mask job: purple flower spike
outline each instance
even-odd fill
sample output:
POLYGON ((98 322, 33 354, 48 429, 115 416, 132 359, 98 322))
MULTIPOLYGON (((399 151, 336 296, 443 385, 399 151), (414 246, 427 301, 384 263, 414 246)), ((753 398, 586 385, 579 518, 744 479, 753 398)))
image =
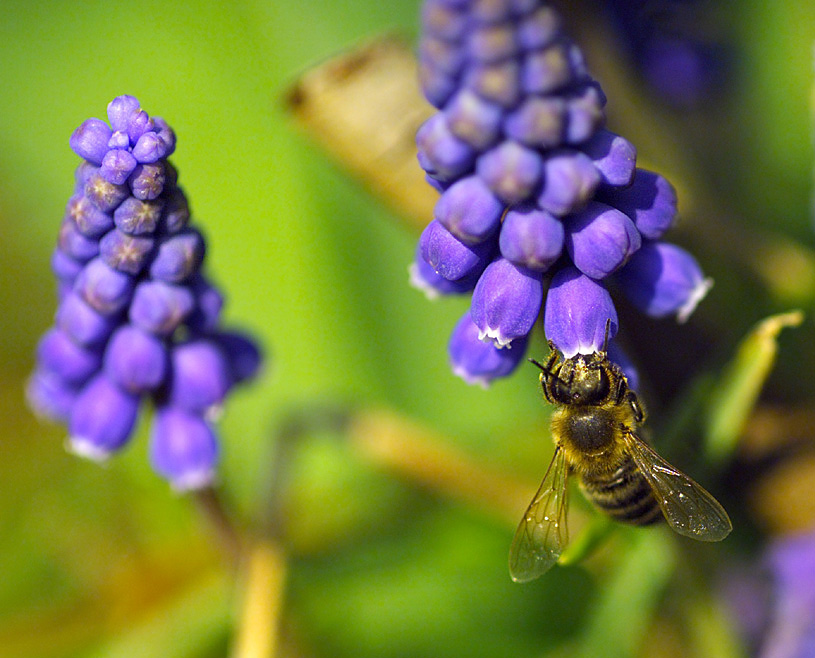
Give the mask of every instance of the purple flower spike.
POLYGON ((114 315, 123 309, 130 301, 134 285, 134 279, 130 275, 111 268, 100 258, 95 258, 87 264, 77 278, 75 286, 76 292, 94 309, 104 315, 114 315))
POLYGON ((170 335, 190 315, 194 307, 194 296, 188 287, 172 285, 159 281, 146 281, 137 285, 129 311, 129 317, 132 323, 148 331, 160 336, 170 335))
POLYGON ((475 153, 471 146, 457 137, 451 132, 444 114, 439 113, 427 120, 417 131, 416 139, 418 150, 418 158, 420 165, 425 172, 442 181, 451 180, 467 172, 472 168, 475 158, 475 153))
POLYGON ((135 151, 137 143, 142 136, 148 132, 152 132, 153 124, 148 115, 144 110, 140 109, 138 111, 130 115, 127 127, 127 134, 129 143, 134 146, 134 156, 136 155, 135 151))
POLYGON ((69 201, 66 208, 66 218, 69 218, 73 221, 80 233, 89 238, 97 238, 105 233, 113 227, 113 218, 108 214, 101 211, 82 194, 75 194, 69 201))
POLYGON ((445 105, 444 113, 447 119, 447 124, 452 134, 476 149, 483 150, 492 145, 498 138, 503 115, 501 107, 482 98, 471 90, 462 90, 445 105))
POLYGON ((633 223, 627 216, 615 208, 593 201, 582 212, 567 218, 565 243, 566 248, 575 266, 588 276, 595 279, 602 279, 621 267, 641 246, 641 237, 633 223))
POLYGON ((538 152, 513 141, 505 141, 478 158, 476 168, 478 176, 482 178, 498 197, 508 204, 519 203, 528 199, 535 193, 540 182, 543 168, 542 158, 538 152))
POLYGON ((104 375, 99 374, 82 389, 73 406, 69 423, 70 449, 76 454, 97 461, 104 461, 113 453, 121 449, 129 439, 134 428, 139 406, 139 398, 123 391, 104 375))
POLYGON ((471 308, 471 318, 479 329, 479 339, 489 340, 500 348, 509 346, 513 340, 528 335, 539 314, 543 296, 543 286, 540 273, 515 265, 505 258, 498 258, 488 265, 474 289, 471 308))
POLYGON ((117 229, 113 229, 102 237, 99 244, 100 255, 106 264, 115 269, 133 275, 139 274, 145 266, 152 253, 155 243, 152 237, 128 235, 117 229))
POLYGON ((505 108, 513 108, 521 97, 519 65, 515 60, 505 60, 507 61, 486 65, 473 63, 467 70, 465 77, 465 86, 471 88, 481 96, 488 100, 496 102, 505 108))
POLYGON ((618 323, 616 310, 608 292, 602 284, 588 277, 574 267, 565 267, 557 272, 552 279, 547 295, 544 314, 544 326, 546 337, 553 342, 567 359, 577 354, 591 354, 604 348, 606 325, 610 319, 608 338, 610 341, 617 333, 618 323))
POLYGON ((101 165, 104 157, 108 150, 108 142, 111 136, 111 130, 105 122, 99 119, 92 118, 83 122, 72 134, 69 141, 70 147, 77 155, 96 165, 101 165))
POLYGON ((102 175, 100 169, 95 172, 88 178, 84 188, 84 195, 99 209, 103 212, 108 213, 112 212, 122 201, 130 195, 127 186, 114 184, 105 179, 102 175))
POLYGON ((174 346, 171 352, 171 373, 167 399, 170 405, 204 417, 212 410, 220 405, 233 383, 228 361, 220 348, 215 342, 205 339, 198 339, 174 346))
POLYGON ((66 218, 61 222, 57 243, 59 248, 63 253, 77 261, 83 263, 88 261, 96 256, 99 252, 99 243, 95 240, 84 235, 79 231, 77 226, 70 218, 66 218))
POLYGON ((450 338, 448 349, 453 373, 470 385, 477 384, 486 389, 494 379, 508 376, 516 369, 526 352, 527 336, 523 336, 513 341, 510 349, 501 349, 479 339, 479 328, 473 323, 469 310, 457 324, 450 338))
POLYGON ((664 317, 675 313, 679 322, 687 320, 712 286, 712 280, 704 276, 696 260, 682 248, 666 242, 655 242, 644 245, 618 274, 618 278, 623 290, 632 302, 644 312, 653 317, 664 317))
POLYGON ((586 155, 578 151, 560 151, 546 158, 544 162, 544 184, 537 201, 540 207, 555 215, 562 216, 576 212, 583 208, 592 197, 600 182, 600 175, 593 163, 586 155))
POLYGON ((29 406, 39 418, 63 424, 68 422, 73 406, 78 395, 78 390, 54 374, 38 370, 33 373, 26 384, 26 400, 29 406))
POLYGON ((203 260, 205 252, 205 244, 203 238, 199 232, 193 229, 187 229, 183 232, 180 232, 160 241, 155 257, 149 268, 150 275, 153 279, 160 280, 170 283, 180 283, 188 279, 197 272, 203 260))
POLYGON ((164 381, 167 373, 167 351, 163 342, 153 334, 144 331, 132 325, 123 325, 113 333, 109 341, 104 356, 104 373, 123 390, 136 395, 156 390, 164 381))
POLYGON ((420 246, 422 257, 434 270, 439 275, 451 281, 455 281, 467 277, 476 276, 481 273, 488 263, 495 246, 489 241, 474 245, 467 245, 455 237, 435 219, 425 229, 420 239, 420 246))
POLYGON ((479 272, 475 275, 452 281, 443 277, 434 270, 432 266, 425 261, 421 253, 421 248, 417 246, 417 252, 414 262, 409 265, 409 282, 411 286, 423 292, 428 299, 436 299, 441 295, 466 293, 472 291, 478 279, 479 272))
POLYGON ((134 169, 128 181, 131 190, 134 197, 141 200, 152 200, 157 198, 163 191, 165 182, 165 169, 162 161, 150 164, 138 164, 134 169))
POLYGON ((153 422, 150 440, 150 458, 153 469, 167 480, 178 491, 186 491, 200 489, 211 485, 215 477, 215 469, 218 459, 218 445, 214 434, 206 421, 199 416, 173 407, 164 407, 157 410, 153 422))
POLYGON ((129 151, 122 149, 113 149, 108 151, 103 160, 99 173, 107 181, 115 185, 123 185, 134 170, 138 162, 129 151))
POLYGON ((118 131, 127 132, 131 116, 139 112, 140 108, 140 103, 136 98, 130 95, 122 95, 112 100, 108 105, 107 110, 108 119, 114 131, 118 131))
POLYGON ((665 178, 656 173, 641 169, 636 169, 633 182, 628 188, 604 188, 601 193, 600 200, 619 209, 630 217, 643 237, 654 240, 659 239, 670 228, 677 214, 677 196, 674 188, 665 178))
POLYGON ((604 183, 611 186, 628 186, 632 181, 636 165, 636 149, 632 144, 622 137, 607 130, 599 130, 590 141, 583 143, 580 148, 592 159, 604 183))
POLYGON ((258 374, 262 363, 262 355, 257 345, 249 336, 236 332, 219 332, 212 335, 211 339, 218 345, 227 359, 233 383, 237 384, 253 378, 258 374))
POLYGON ((494 195, 481 178, 473 175, 456 182, 443 193, 436 204, 434 211, 435 218, 449 231, 461 241, 470 244, 482 242, 492 236, 500 226, 500 220, 505 205, 494 195))
POLYGON ((548 269, 560 256, 564 240, 564 230, 562 222, 549 213, 534 206, 515 207, 508 211, 503 223, 499 239, 499 245, 502 256, 518 265, 542 272, 548 269))
POLYGON ((38 344, 37 351, 38 364, 41 369, 56 376, 68 385, 79 386, 85 383, 99 368, 101 364, 101 353, 97 350, 85 348, 77 344, 64 332, 53 327, 43 337, 38 344))
POLYGON ((100 314, 83 300, 76 292, 68 294, 61 302, 56 314, 56 326, 61 329, 73 340, 80 345, 90 347, 101 345, 110 335, 115 325, 115 320, 111 317, 100 314))

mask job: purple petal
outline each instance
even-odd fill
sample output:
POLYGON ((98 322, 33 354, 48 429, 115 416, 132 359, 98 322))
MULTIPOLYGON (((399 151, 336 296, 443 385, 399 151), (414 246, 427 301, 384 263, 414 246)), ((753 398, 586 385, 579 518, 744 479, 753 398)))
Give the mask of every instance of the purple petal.
POLYGON ((621 267, 641 246, 641 237, 633 223, 625 214, 607 205, 592 201, 583 211, 569 217, 565 223, 566 233, 565 242, 566 248, 576 267, 588 276, 595 279, 602 279, 621 267))
POLYGON ((608 292, 602 284, 588 277, 572 266, 559 270, 552 279, 547 295, 544 316, 544 326, 546 337, 553 342, 567 359, 576 354, 590 354, 605 349, 606 324, 610 320, 608 337, 609 341, 617 334, 618 326, 616 310, 608 292))
POLYGON ((437 274, 449 280, 454 281, 467 277, 477 276, 486 266, 494 250, 494 245, 492 241, 487 241, 474 245, 465 244, 455 237, 435 219, 426 227, 421 236, 419 243, 423 259, 432 267, 437 274))
POLYGON ((129 274, 136 275, 140 273, 147 263, 154 249, 155 241, 152 237, 127 235, 118 229, 113 229, 102 237, 99 244, 100 255, 106 264, 115 269, 129 274))
POLYGON ((123 185, 134 170, 138 162, 129 151, 122 149, 113 149, 108 151, 103 160, 99 173, 107 181, 115 185, 123 185))
POLYGON ((486 152, 477 159, 476 169, 478 174, 499 198, 508 204, 519 203, 528 199, 536 192, 541 180, 543 165, 542 159, 539 153, 516 142, 509 140, 486 152))
POLYGON ((260 370, 263 360, 263 356, 258 345, 249 335, 233 331, 213 333, 210 338, 217 344, 227 359, 233 383, 237 384, 256 377, 260 370))
POLYGON ((101 351, 94 349, 90 349, 77 344, 64 332, 53 327, 40 340, 37 347, 38 368, 55 375, 66 384, 72 386, 79 386, 83 384, 101 368, 101 351))
POLYGON ((600 182, 600 175, 593 163, 586 155, 579 151, 563 150, 553 153, 544 160, 543 171, 544 184, 537 200, 538 205, 543 209, 555 215, 561 216, 577 212, 584 207, 593 196, 600 182))
POLYGON ((100 258, 95 258, 87 264, 77 278, 75 288, 76 292, 94 309, 104 315, 113 315, 119 312, 130 302, 134 285, 134 278, 123 272, 111 268, 100 258))
POLYGON ((155 232, 164 207, 163 198, 152 201, 143 201, 131 196, 126 199, 114 212, 113 217, 116 227, 123 232, 132 235, 138 235, 151 234, 155 232))
POLYGON ((494 195, 480 177, 471 176, 455 182, 441 195, 434 209, 434 217, 449 231, 460 240, 469 244, 482 242, 492 236, 499 227, 505 205, 494 195))
POLYGON ((454 281, 448 280, 436 272, 431 265, 426 262, 422 256, 420 246, 417 244, 417 252, 414 262, 409 265, 409 283, 413 287, 424 292, 426 297, 431 300, 436 298, 440 295, 461 294, 472 291, 480 275, 480 271, 473 275, 454 281))
POLYGON ((138 113, 140 109, 140 103, 135 97, 128 95, 122 95, 115 98, 108 104, 107 111, 109 121, 113 130, 118 131, 127 132, 128 126, 132 115, 138 113))
POLYGON ((171 370, 167 400, 173 406, 203 416, 212 409, 220 405, 232 385, 229 363, 221 349, 215 342, 205 339, 199 339, 176 345, 172 348, 170 356, 171 370))
POLYGON ((133 297, 129 310, 129 318, 132 323, 148 331, 160 336, 169 335, 187 318, 194 308, 194 299, 193 294, 188 287, 174 285, 158 281, 146 281, 137 285, 133 297))
POLYGON ((152 200, 157 198, 163 191, 166 179, 163 161, 149 164, 137 164, 127 182, 134 197, 141 200, 152 200))
POLYGON ((115 331, 108 342, 104 358, 104 367, 106 375, 122 389, 133 394, 142 394, 155 390, 164 382, 168 368, 167 350, 163 342, 153 334, 131 325, 124 325, 115 331))
POLYGON ((82 194, 75 194, 70 199, 66 208, 65 219, 70 218, 74 223, 79 232, 89 238, 98 238, 113 227, 113 218, 108 214, 101 211, 86 197, 82 194))
POLYGON ((626 186, 630 184, 633 178, 636 165, 636 149, 632 144, 622 137, 607 130, 600 130, 587 142, 583 143, 580 147, 593 161, 605 184, 613 186, 626 186))
POLYGON ((110 335, 116 323, 115 319, 101 314, 90 306, 77 293, 71 292, 61 302, 56 314, 56 325, 68 335, 75 342, 88 348, 102 344, 110 335))
POLYGON ((111 213, 125 199, 129 196, 129 191, 127 185, 118 185, 110 182, 104 178, 100 169, 91 174, 88 178, 83 191, 85 196, 101 211, 107 213, 111 213))
POLYGON ((508 211, 503 222, 499 238, 499 245, 502 256, 516 264, 537 271, 545 271, 560 257, 564 241, 564 230, 562 222, 551 214, 534 206, 519 206, 508 211))
POLYGON ((205 244, 202 236, 197 230, 187 228, 182 232, 160 239, 154 259, 150 265, 149 272, 152 278, 170 283, 181 283, 197 272, 203 260, 205 252, 205 244))
POLYGON ((650 239, 659 239, 670 228, 677 214, 677 196, 674 188, 665 178, 653 172, 636 168, 632 184, 624 188, 616 188, 604 187, 598 195, 598 200, 617 208, 630 217, 643 237, 650 239))
POLYGON ((214 479, 219 450, 216 438, 208 423, 200 416, 172 407, 162 407, 157 410, 153 420, 150 442, 150 459, 153 469, 170 482, 174 489, 181 491, 200 489, 211 485, 214 479))
POLYGON ((484 99, 472 91, 465 88, 459 92, 445 105, 444 112, 451 133, 468 144, 475 149, 481 151, 492 145, 498 138, 503 117, 503 112, 500 106, 484 99))
POLYGON ((40 418, 65 425, 68 421, 75 401, 78 395, 78 389, 69 384, 53 373, 36 370, 27 382, 25 391, 27 404, 36 415, 40 418))
POLYGON ((108 149, 108 142, 111 136, 111 130, 105 122, 99 119, 91 118, 83 122, 72 134, 69 141, 70 148, 79 156, 96 165, 100 165, 108 149))
POLYGON ((416 136, 419 165, 430 175, 442 181, 448 181, 456 178, 472 169, 475 159, 475 152, 472 147, 451 132, 443 113, 437 113, 425 122, 418 130, 416 136))

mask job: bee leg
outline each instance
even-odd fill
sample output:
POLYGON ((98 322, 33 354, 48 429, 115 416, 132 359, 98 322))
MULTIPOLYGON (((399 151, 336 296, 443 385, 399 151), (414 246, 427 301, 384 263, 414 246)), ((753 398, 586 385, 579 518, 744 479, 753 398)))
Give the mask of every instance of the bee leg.
POLYGON ((645 414, 635 392, 628 388, 625 398, 634 413, 634 417, 637 423, 642 423, 645 418, 645 414))

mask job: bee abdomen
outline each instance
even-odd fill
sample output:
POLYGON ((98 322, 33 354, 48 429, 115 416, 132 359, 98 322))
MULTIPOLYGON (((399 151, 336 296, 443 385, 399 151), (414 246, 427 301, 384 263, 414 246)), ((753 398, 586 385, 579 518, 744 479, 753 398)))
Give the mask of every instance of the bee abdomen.
POLYGON ((647 481, 638 469, 632 459, 628 458, 613 473, 606 475, 584 474, 581 479, 581 487, 588 499, 602 511, 618 521, 636 525, 645 525, 659 521, 662 517, 661 511, 651 488, 647 481))

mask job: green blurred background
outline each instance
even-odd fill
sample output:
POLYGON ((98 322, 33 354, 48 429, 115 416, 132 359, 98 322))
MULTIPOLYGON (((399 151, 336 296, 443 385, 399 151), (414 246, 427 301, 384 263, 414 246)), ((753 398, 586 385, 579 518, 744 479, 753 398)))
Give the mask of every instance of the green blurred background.
MULTIPOLYGON (((288 570, 281 619, 283 656, 389 656, 746 655, 750 645, 719 600, 719 586, 735 570, 753 571, 769 535, 804 528, 812 508, 785 510, 785 521, 762 509, 762 464, 736 457, 717 467, 702 462, 700 409, 749 327, 771 313, 812 306, 815 290, 811 207, 812 61, 815 9, 811 2, 745 0, 715 3, 705 15, 705 36, 729 44, 733 77, 710 103, 682 112, 659 104, 633 76, 594 2, 559 3, 609 98, 609 127, 637 144, 642 162, 667 174, 678 188, 684 220, 673 239, 692 249, 718 284, 687 327, 646 320, 623 309, 629 349, 643 371, 652 427, 672 439, 663 451, 723 499, 738 528, 723 546, 696 546, 662 532, 617 531, 597 556, 524 587, 510 583, 505 564, 513 523, 378 466, 355 449, 335 427, 305 422, 281 457, 278 438, 292 416, 318 419, 323 411, 384 406, 440 432, 444 448, 517 478, 532 493, 552 453, 535 373, 525 368, 487 391, 467 386, 449 372, 446 339, 467 300, 429 301, 406 284, 418 232, 331 160, 286 114, 282 97, 300 73, 319 62, 387 30, 415 39, 419 3, 413 0, 341 2, 6 2, 0 20, 0 223, 0 359, 0 656, 226 656, 244 617, 241 579, 192 500, 175 495, 147 466, 144 426, 124 454, 102 469, 65 453, 63 428, 40 424, 26 408, 22 394, 37 339, 53 321, 55 286, 48 263, 79 159, 68 148, 68 136, 87 116, 103 117, 107 103, 121 93, 135 94, 149 114, 165 117, 179 137, 174 163, 209 247, 206 268, 227 295, 226 320, 256 333, 270 358, 260 379, 231 397, 219 429, 223 445, 221 492, 233 520, 251 533, 268 514, 270 483, 278 466, 284 470, 288 570)), ((783 336, 780 360, 763 399, 806 410, 815 390, 811 375, 815 360, 811 319, 783 336)), ((804 455, 811 455, 812 435, 803 436, 804 455)), ((545 348, 540 335, 532 345, 539 357, 545 348)))

